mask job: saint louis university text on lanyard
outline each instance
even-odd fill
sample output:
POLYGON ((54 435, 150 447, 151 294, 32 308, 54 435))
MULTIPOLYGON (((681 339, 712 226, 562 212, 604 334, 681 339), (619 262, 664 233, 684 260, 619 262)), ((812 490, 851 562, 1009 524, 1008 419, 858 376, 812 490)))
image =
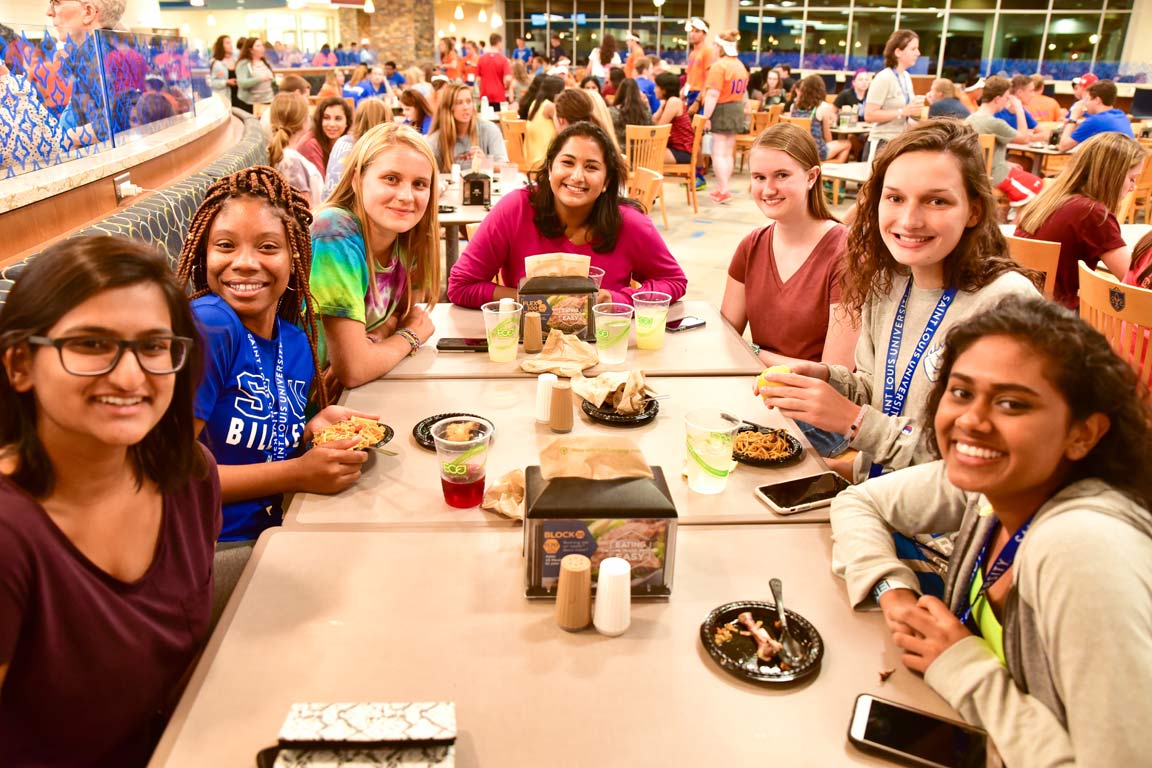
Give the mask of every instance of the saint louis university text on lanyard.
MULTIPOLYGON (((290 406, 284 372, 284 358, 279 326, 280 321, 277 317, 275 329, 277 352, 275 367, 275 401, 273 415, 273 432, 270 439, 270 458, 274 461, 281 461, 287 457, 290 440, 287 425, 290 406)), ((248 331, 247 336, 257 365, 261 372, 264 372, 261 355, 252 333, 248 331)))
MULTIPOLYGON (((1030 517, 1005 544, 983 578, 982 585, 975 598, 967 601, 967 607, 956 613, 961 623, 967 624, 972 614, 974 606, 1004 574, 1013 564, 1019 547, 1032 521, 1030 517)), ((970 588, 990 546, 992 540, 999 526, 999 522, 991 527, 979 552, 968 583, 969 587, 965 594, 970 594, 970 588)))
MULTIPOLYGON (((908 301, 913 282, 911 277, 898 306, 893 323, 885 366, 883 386, 883 412, 889 416, 900 416, 916 369, 943 320, 956 294, 956 288, 945 290, 938 301, 914 349, 898 386, 896 382, 896 363, 901 347, 908 301)), ((876 477, 882 473, 882 465, 874 464, 870 468, 869 477, 876 477)))

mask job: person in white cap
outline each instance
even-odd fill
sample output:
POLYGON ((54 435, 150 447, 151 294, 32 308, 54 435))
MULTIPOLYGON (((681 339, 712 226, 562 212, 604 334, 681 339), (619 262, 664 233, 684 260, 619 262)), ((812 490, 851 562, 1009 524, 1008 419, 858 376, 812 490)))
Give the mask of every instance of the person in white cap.
POLYGON ((716 48, 708 42, 709 26, 700 18, 692 17, 686 25, 690 45, 684 90, 685 103, 689 107, 690 115, 694 115, 701 106, 695 103, 700 96, 710 69, 719 57, 716 48))
POLYGON ((625 76, 631 78, 635 76, 635 64, 638 59, 646 55, 640 40, 633 32, 628 32, 624 39, 627 47, 627 57, 623 67, 625 76))
POLYGON ((748 71, 738 57, 739 30, 729 30, 716 36, 716 44, 723 55, 709 70, 704 86, 703 106, 700 114, 709 121, 704 127, 712 132, 712 160, 717 188, 709 195, 715 203, 727 203, 732 196, 727 186, 733 169, 735 138, 746 130, 746 116, 743 108, 747 98, 748 71))

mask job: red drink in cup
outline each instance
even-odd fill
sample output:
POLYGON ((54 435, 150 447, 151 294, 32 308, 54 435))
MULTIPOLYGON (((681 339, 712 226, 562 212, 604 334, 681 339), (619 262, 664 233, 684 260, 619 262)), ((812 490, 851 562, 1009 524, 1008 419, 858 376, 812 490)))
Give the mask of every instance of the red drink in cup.
POLYGON ((439 462, 441 484, 446 503, 454 508, 471 508, 479 505, 483 498, 486 463, 489 443, 494 427, 486 420, 469 417, 454 417, 435 423, 431 429, 439 462))
POLYGON ((485 477, 482 471, 477 479, 461 482, 457 482, 446 479, 442 474, 441 483, 446 503, 450 506, 457 508, 469 508, 478 506, 482 502, 485 485, 485 477))

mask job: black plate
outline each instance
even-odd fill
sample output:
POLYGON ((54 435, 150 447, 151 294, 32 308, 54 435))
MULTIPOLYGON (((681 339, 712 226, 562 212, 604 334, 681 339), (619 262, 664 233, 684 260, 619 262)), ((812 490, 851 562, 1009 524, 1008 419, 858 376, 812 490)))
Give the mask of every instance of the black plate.
POLYGON ((823 641, 816 628, 804 618, 790 609, 786 609, 790 630, 793 636, 809 653, 799 667, 781 670, 778 656, 768 663, 756 656, 756 642, 749 636, 735 634, 727 642, 717 645, 715 637, 716 629, 736 619, 743 611, 750 611, 755 619, 761 621, 774 639, 779 639, 779 631, 775 627, 778 615, 774 604, 760 601, 739 601, 720 606, 712 611, 700 626, 700 638, 711 657, 721 668, 738 677, 755 682, 776 683, 790 682, 810 676, 818 670, 823 656, 823 641))
POLYGON ((489 420, 475 414, 451 412, 436 415, 428 417, 422 420, 415 425, 412 431, 412 436, 421 447, 430 450, 435 451, 435 444, 430 431, 431 427, 439 421, 450 418, 459 417, 465 417, 487 421, 489 420))
POLYGON ((582 399, 582 411, 592 420, 609 426, 628 427, 640 426, 651 422, 659 412, 659 402, 651 399, 646 405, 644 410, 637 414, 620 414, 614 411, 596 407, 590 402, 582 399))
POLYGON ((738 429, 737 434, 748 432, 755 432, 766 433, 773 432, 782 433, 791 450, 787 455, 778 458, 768 459, 755 458, 733 450, 733 459, 744 464, 757 467, 774 467, 786 465, 795 462, 803 455, 803 448, 799 440, 785 430, 781 429, 761 428, 745 425, 738 429))
POLYGON ((375 422, 384 429, 384 435, 380 441, 373 445, 367 447, 371 449, 382 447, 392 440, 395 434, 393 428, 388 425, 381 422, 375 422))

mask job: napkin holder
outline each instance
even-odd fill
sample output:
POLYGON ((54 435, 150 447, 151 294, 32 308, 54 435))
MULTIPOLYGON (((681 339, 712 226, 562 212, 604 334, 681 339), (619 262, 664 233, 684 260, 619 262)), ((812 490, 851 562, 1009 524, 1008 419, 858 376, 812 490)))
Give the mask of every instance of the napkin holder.
MULTIPOLYGON (((594 281, 588 276, 537 276, 523 279, 519 285, 518 300, 524 307, 524 312, 538 312, 541 317, 542 331, 545 337, 553 327, 567 334, 573 334, 586 341, 595 342, 595 328, 592 308, 595 303, 598 290, 594 281)), ((523 337, 523 314, 521 324, 521 340, 523 337)))
POLYGON ((558 587, 561 559, 568 554, 584 554, 592 560, 592 590, 595 595, 599 563, 607 557, 622 557, 632 563, 632 594, 634 598, 670 598, 673 579, 677 513, 661 468, 651 467, 654 476, 603 480, 569 477, 543 478, 539 466, 528 466, 526 470, 524 549, 526 557, 526 597, 555 600, 558 587))
POLYGON ((491 178, 486 174, 478 172, 467 173, 463 178, 462 197, 462 205, 491 206, 491 178))

